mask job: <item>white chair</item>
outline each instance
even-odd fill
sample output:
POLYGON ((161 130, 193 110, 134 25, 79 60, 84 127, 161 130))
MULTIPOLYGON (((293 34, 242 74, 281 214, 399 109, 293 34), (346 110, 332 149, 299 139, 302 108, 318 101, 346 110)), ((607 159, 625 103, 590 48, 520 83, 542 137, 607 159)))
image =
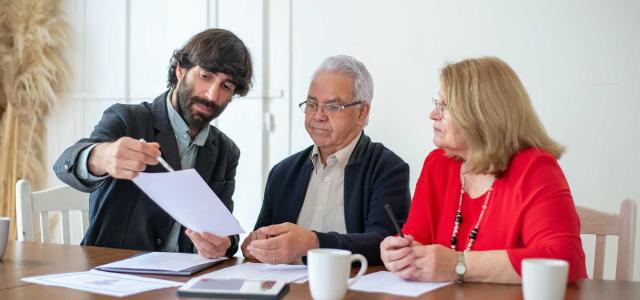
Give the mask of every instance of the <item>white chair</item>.
POLYGON ((615 280, 622 280, 631 281, 633 276, 636 220, 636 202, 630 199, 626 199, 621 204, 619 214, 613 214, 599 211, 584 207, 576 206, 581 224, 580 234, 591 234, 596 236, 596 246, 593 279, 603 279, 603 274, 606 239, 607 235, 618 235, 618 248, 615 280))
POLYGON ((35 221, 39 224, 41 235, 41 242, 46 243, 50 242, 49 233, 47 229, 49 222, 49 212, 56 211, 60 211, 62 240, 63 244, 70 244, 70 236, 69 211, 81 211, 82 218, 80 224, 83 235, 86 231, 88 224, 88 212, 89 202, 87 194, 78 191, 68 186, 60 186, 36 192, 32 192, 32 188, 29 181, 20 179, 16 184, 16 206, 18 238, 19 241, 35 241, 34 224, 34 215, 40 216, 35 221))

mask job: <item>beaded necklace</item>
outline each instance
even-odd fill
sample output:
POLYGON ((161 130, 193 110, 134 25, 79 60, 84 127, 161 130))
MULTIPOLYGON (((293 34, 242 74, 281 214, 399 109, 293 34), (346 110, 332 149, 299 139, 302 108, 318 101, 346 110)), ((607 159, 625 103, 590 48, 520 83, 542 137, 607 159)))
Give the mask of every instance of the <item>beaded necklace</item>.
MULTIPOLYGON (((469 240, 465 249, 464 252, 469 252, 476 239, 480 228, 479 226, 485 212, 493 190, 494 181, 489 188, 490 189, 486 192, 484 202, 482 206, 482 209, 473 230, 469 234, 469 240)), ((457 235, 459 230, 459 226, 462 222, 461 207, 465 184, 466 176, 463 176, 459 199, 459 203, 454 223, 454 226, 451 241, 451 247, 455 252, 457 243, 457 235)))

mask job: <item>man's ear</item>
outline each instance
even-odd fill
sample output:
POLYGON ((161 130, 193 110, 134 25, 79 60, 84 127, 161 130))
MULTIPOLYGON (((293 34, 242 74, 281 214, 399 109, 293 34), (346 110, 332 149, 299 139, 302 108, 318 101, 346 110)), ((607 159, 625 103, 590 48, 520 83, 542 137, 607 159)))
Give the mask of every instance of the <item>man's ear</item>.
POLYGON ((360 121, 365 122, 368 116, 370 109, 370 104, 367 102, 363 102, 360 106, 361 108, 359 112, 358 119, 360 121))
POLYGON ((186 73, 187 69, 183 68, 178 65, 176 68, 175 74, 179 82, 180 81, 184 78, 184 77, 186 73))

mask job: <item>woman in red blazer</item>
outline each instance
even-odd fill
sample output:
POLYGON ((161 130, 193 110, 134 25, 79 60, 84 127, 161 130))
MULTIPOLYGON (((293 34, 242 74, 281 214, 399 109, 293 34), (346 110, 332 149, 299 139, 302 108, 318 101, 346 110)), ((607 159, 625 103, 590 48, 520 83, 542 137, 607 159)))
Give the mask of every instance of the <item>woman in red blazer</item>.
POLYGON ((427 155, 417 184, 407 221, 402 230, 406 237, 388 237, 381 244, 381 257, 387 268, 399 277, 421 281, 462 281, 508 283, 520 283, 522 258, 555 258, 569 261, 569 282, 586 277, 585 260, 579 233, 579 221, 565 176, 557 162, 563 152, 564 148, 549 137, 534 111, 524 87, 513 70, 499 58, 486 57, 477 59, 469 59, 445 66, 441 74, 441 89, 434 98, 435 107, 428 116, 434 121, 434 143, 438 148, 427 155))

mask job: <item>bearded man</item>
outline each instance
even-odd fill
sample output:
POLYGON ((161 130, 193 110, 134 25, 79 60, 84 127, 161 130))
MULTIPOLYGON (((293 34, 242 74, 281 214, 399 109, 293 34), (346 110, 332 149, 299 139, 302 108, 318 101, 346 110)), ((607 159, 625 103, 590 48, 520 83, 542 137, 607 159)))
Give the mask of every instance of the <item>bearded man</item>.
POLYGON ((238 249, 238 236, 219 236, 206 232, 194 232, 178 223, 143 193, 131 180, 141 172, 166 172, 165 168, 158 164, 158 157, 163 157, 174 170, 195 168, 230 211, 234 210, 232 197, 235 187, 235 178, 240 152, 232 140, 209 123, 224 111, 234 95, 245 96, 252 85, 252 62, 248 49, 238 37, 229 31, 218 29, 208 29, 192 37, 183 48, 176 51, 170 60, 168 76, 168 89, 151 103, 145 102, 136 105, 116 104, 107 109, 89 137, 82 139, 64 151, 54 165, 55 174, 64 182, 81 191, 90 193, 89 226, 81 245, 156 251, 197 253, 208 258, 233 255, 238 249))

